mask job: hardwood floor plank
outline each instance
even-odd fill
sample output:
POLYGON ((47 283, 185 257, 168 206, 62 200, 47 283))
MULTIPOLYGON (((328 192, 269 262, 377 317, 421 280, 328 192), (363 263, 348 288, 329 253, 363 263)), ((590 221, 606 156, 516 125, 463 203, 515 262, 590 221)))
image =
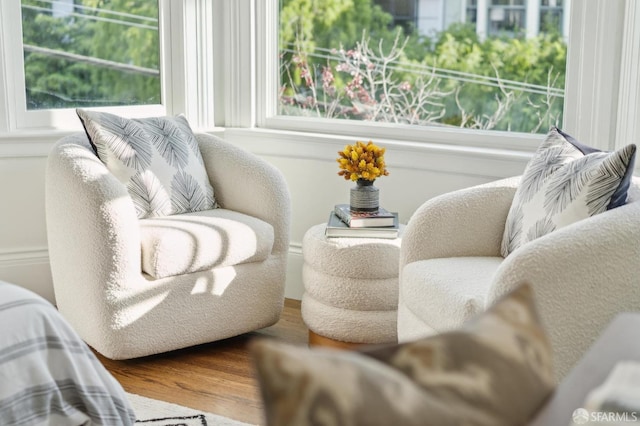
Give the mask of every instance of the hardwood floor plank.
POLYGON ((257 382, 254 375, 253 364, 247 345, 254 338, 274 338, 294 344, 307 344, 308 331, 302 320, 299 301, 286 298, 283 312, 280 321, 273 326, 254 332, 221 341, 167 353, 132 360, 118 361, 110 360, 97 353, 100 360, 128 392, 193 408, 221 415, 252 424, 264 424, 262 407, 257 382))

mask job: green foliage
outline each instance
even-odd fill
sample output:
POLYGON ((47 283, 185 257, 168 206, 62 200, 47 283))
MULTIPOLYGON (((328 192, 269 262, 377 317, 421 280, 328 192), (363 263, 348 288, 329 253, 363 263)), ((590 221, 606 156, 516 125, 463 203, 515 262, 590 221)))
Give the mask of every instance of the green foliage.
POLYGON ((361 39, 363 30, 367 30, 375 39, 388 40, 393 39, 393 30, 389 28, 392 22, 392 16, 386 13, 378 6, 373 4, 371 0, 281 0, 279 46, 291 46, 298 44, 305 50, 309 51, 317 47, 329 47, 352 46, 361 39))
MULTIPOLYGON (((282 63, 289 67, 282 70, 283 75, 291 75, 299 85, 301 81, 299 71, 295 66, 291 65, 294 61, 294 55, 291 51, 314 53, 318 48, 352 48, 362 37, 365 30, 375 39, 388 43, 393 40, 395 30, 390 27, 394 18, 369 0, 280 0, 280 6, 279 45, 282 51, 282 63)), ((311 66, 316 67, 327 62, 311 60, 311 66)))
MULTIPOLYGON (((436 42, 434 51, 428 60, 440 68, 469 73, 494 79, 498 84, 511 82, 524 83, 563 90, 565 81, 566 59, 566 45, 557 34, 541 34, 530 39, 516 38, 491 38, 481 41, 474 32, 472 26, 457 24, 440 34, 436 42)), ((549 126, 561 121, 562 107, 562 99, 541 93, 529 93, 522 91, 513 91, 514 100, 509 109, 495 125, 496 130, 531 131, 546 131, 549 126), (548 119, 546 123, 538 123, 539 113, 546 113, 548 119)), ((454 81, 449 81, 448 87, 459 87, 459 98, 464 110, 471 111, 474 117, 492 116, 501 98, 504 94, 499 87, 476 84, 461 85, 454 81)), ((462 125, 462 117, 455 112, 456 108, 453 99, 447 103, 447 124, 462 125)))
MULTIPOLYGON (((104 22, 96 26, 93 41, 93 55, 98 57, 125 64, 129 64, 152 69, 159 69, 159 41, 158 31, 118 23, 104 22)), ((138 74, 124 74, 117 71, 98 68, 96 74, 97 80, 113 90, 124 103, 135 104, 160 103, 160 79, 138 74)), ((157 1, 110 0, 108 9, 116 11, 125 11, 130 14, 158 18, 157 1)), ((112 17, 103 12, 97 16, 112 17)))
MULTIPOLYGON (((517 37, 513 38, 499 37, 480 40, 471 24, 454 24, 432 38, 409 32, 406 42, 391 64, 375 63, 376 69, 384 66, 384 75, 378 73, 378 80, 369 82, 366 90, 372 107, 386 103, 380 87, 406 82, 405 87, 412 87, 413 94, 406 92, 397 102, 419 99, 424 103, 418 108, 424 115, 419 121, 475 128, 529 132, 544 132, 551 125, 561 122, 566 58, 566 45, 556 30, 531 38, 517 37), (421 98, 418 89, 424 93, 426 79, 433 99, 421 98)), ((304 109, 323 116, 320 106, 331 100, 331 107, 324 114, 358 109, 358 105, 347 94, 349 84, 353 85, 353 68, 348 67, 349 60, 339 54, 326 55, 342 48, 349 51, 366 44, 382 58, 391 46, 396 34, 390 26, 392 17, 373 5, 372 0, 354 0, 342 2, 303 0, 283 0, 281 12, 281 48, 294 46, 295 55, 289 53, 282 55, 281 88, 283 110, 291 114, 306 114, 304 109), (350 68, 350 73, 334 72, 330 88, 322 81, 327 69, 334 71, 350 68), (325 8, 319 13, 318 4, 325 8), (384 48, 380 51, 376 50, 379 45, 384 48)), ((346 114, 344 118, 357 119, 369 116, 346 114)), ((363 71, 364 81, 371 72, 363 71)))
POLYGON ((139 21, 120 16, 115 17, 122 22, 129 19, 129 23, 95 20, 90 18, 115 18, 103 11, 109 10, 158 19, 157 2, 140 0, 85 0, 82 5, 103 10, 99 11, 76 8, 74 14, 58 17, 47 11, 48 4, 37 0, 22 0, 23 44, 49 49, 47 53, 25 51, 25 75, 27 91, 27 108, 32 109, 65 108, 107 105, 148 104, 160 102, 160 78, 108 68, 91 62, 91 58, 103 59, 125 65, 133 65, 159 70, 159 42, 158 31, 129 25, 139 21), (64 52, 83 56, 84 60, 55 57, 52 52, 64 52))

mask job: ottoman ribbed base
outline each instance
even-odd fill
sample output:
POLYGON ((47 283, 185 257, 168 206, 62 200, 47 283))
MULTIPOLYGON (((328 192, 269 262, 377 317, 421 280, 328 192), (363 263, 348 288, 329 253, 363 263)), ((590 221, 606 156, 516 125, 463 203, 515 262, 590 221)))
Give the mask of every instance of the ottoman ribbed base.
POLYGON ((342 342, 365 344, 391 343, 397 341, 398 279, 399 256, 401 239, 351 238, 328 238, 324 236, 325 224, 320 224, 309 229, 303 239, 303 280, 305 291, 302 300, 302 319, 312 333, 310 336, 315 339, 314 334, 319 336, 315 343, 321 343, 323 337, 342 342))

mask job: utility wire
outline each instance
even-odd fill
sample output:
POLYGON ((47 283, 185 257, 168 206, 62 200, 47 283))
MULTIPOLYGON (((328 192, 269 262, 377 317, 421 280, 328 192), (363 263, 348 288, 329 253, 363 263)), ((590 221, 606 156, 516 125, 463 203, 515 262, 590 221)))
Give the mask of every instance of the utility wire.
MULTIPOLYGON (((510 80, 470 73, 427 66, 419 64, 400 64, 387 66, 392 70, 415 73, 422 75, 433 75, 436 77, 458 81, 466 82, 493 87, 501 87, 530 93, 547 95, 557 97, 564 97, 564 90, 557 88, 510 80)), ((322 48, 316 48, 316 50, 327 52, 323 54, 305 52, 305 54, 311 57, 330 60, 339 61, 343 59, 331 53, 332 49, 322 48)), ((284 48, 281 51, 295 54, 300 52, 293 49, 284 48)))
POLYGON ((156 69, 148 68, 111 61, 93 57, 66 52, 62 51, 25 44, 23 46, 25 52, 35 53, 79 62, 83 62, 99 66, 124 72, 144 75, 156 77, 160 77, 160 71, 156 69))
MULTIPOLYGON (((67 15, 77 17, 82 19, 86 19, 96 21, 113 23, 123 25, 145 29, 153 30, 157 31, 159 27, 148 25, 135 23, 133 22, 91 15, 74 12, 71 12, 67 15)), ((43 7, 27 5, 23 5, 22 8, 43 12, 51 12, 51 9, 43 7)))
POLYGON ((156 23, 158 22, 158 19, 141 15, 133 14, 122 12, 101 8, 85 6, 80 4, 71 4, 66 2, 53 0, 36 0, 42 3, 53 5, 57 5, 72 6, 74 10, 82 10, 94 12, 98 13, 109 14, 124 17, 156 23))

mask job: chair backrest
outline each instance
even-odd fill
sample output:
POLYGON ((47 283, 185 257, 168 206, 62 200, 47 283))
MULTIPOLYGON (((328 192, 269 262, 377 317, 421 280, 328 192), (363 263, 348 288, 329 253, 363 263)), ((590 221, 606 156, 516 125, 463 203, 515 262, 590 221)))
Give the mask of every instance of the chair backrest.
POLYGON ((631 184, 628 192, 628 196, 627 203, 630 203, 640 201, 640 176, 634 176, 631 181, 631 184))

